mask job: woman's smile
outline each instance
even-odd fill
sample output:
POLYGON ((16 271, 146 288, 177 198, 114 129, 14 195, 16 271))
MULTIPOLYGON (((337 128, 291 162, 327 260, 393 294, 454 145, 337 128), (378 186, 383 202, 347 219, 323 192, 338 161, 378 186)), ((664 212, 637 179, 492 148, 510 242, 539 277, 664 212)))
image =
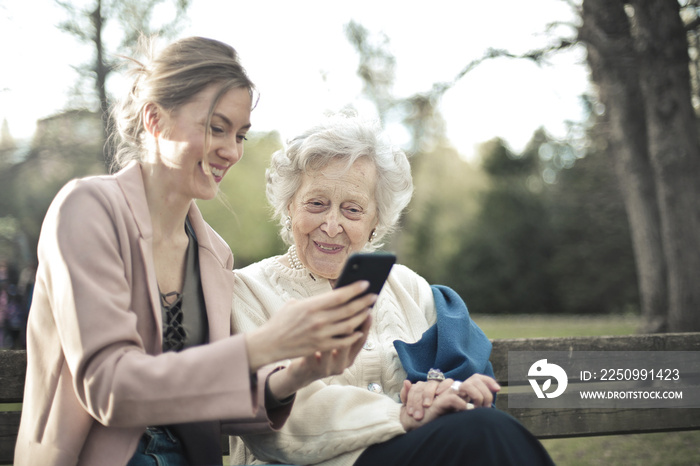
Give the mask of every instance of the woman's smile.
POLYGON ((335 245, 326 243, 322 243, 314 241, 314 243, 321 252, 331 254, 336 254, 342 251, 344 247, 344 246, 339 245, 335 245))

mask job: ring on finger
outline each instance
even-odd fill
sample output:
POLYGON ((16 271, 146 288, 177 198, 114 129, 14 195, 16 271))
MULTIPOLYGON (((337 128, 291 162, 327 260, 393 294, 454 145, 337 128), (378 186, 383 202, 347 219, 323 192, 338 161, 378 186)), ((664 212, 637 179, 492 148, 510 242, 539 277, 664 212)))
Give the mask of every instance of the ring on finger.
POLYGON ((458 392, 460 387, 462 383, 462 381, 458 381, 458 380, 453 382, 450 388, 458 392))
POLYGON ((427 375, 427 379, 428 381, 433 380, 441 381, 445 380, 445 377, 443 373, 440 369, 436 369, 432 368, 428 371, 427 375))

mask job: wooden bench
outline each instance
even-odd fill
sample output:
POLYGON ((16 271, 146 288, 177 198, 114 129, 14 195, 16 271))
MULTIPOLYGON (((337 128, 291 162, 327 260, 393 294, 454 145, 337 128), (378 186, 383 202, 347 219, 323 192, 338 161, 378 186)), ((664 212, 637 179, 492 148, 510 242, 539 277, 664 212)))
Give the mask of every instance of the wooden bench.
POLYGON ((504 387, 503 393, 498 395, 496 404, 498 408, 508 412, 515 417, 535 435, 539 438, 557 438, 693 430, 700 430, 700 408, 684 409, 663 408, 649 409, 632 408, 627 409, 577 408, 568 409, 558 408, 550 409, 508 408, 508 351, 566 351, 700 351, 700 333, 675 333, 621 336, 512 339, 494 340, 491 359, 497 381, 504 387))
MULTIPOLYGON (((596 409, 590 408, 560 409, 508 408, 508 351, 700 351, 700 333, 677 333, 624 336, 506 339, 493 341, 492 362, 496 378, 504 389, 497 399, 497 407, 516 417, 539 438, 553 438, 692 430, 700 430, 700 409, 596 409)), ((26 352, 17 350, 0 350, 0 403, 21 403, 25 376, 26 352)), ((11 464, 20 417, 19 411, 10 411, 0 408, 0 465, 11 464)))
POLYGON ((10 410, 2 404, 13 403, 21 403, 22 400, 26 370, 26 350, 0 350, 0 465, 12 464, 14 451, 20 418, 20 411, 10 410))

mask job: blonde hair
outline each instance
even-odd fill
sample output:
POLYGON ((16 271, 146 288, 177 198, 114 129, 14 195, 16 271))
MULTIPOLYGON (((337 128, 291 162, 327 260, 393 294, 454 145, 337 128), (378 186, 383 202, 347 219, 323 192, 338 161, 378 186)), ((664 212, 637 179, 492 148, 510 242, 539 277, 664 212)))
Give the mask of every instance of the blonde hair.
MULTIPOLYGON (((216 84, 221 85, 211 104, 206 126, 208 128, 213 111, 220 100, 230 89, 243 88, 249 91, 252 103, 255 87, 238 60, 238 55, 234 48, 216 40, 199 37, 190 37, 173 42, 157 55, 153 53, 153 39, 143 40, 141 46, 148 58, 146 64, 132 58, 125 57, 132 66, 129 72, 135 79, 128 94, 120 101, 115 104, 112 110, 112 120, 115 128, 111 135, 117 149, 112 162, 112 170, 117 170, 125 166, 132 160, 142 161, 146 155, 143 113, 146 105, 152 103, 167 111, 177 110, 210 85, 216 84)), ((205 147, 207 147, 211 131, 207 131, 205 138, 205 147)))

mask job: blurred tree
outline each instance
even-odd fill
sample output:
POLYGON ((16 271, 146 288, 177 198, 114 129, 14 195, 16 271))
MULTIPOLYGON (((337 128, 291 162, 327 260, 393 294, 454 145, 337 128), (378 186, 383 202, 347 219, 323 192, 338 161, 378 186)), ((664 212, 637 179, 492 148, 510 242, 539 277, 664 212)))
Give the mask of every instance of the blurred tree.
MULTIPOLYGON (((650 331, 700 329, 700 313, 696 312, 700 299, 700 289, 695 283, 700 267, 700 255, 687 253, 700 249, 700 214, 697 200, 700 196, 700 162, 696 118, 693 111, 688 51, 689 45, 695 57, 693 70, 700 69, 698 52, 681 19, 681 6, 676 2, 664 0, 583 0, 581 9, 574 1, 569 3, 580 12, 583 22, 573 29, 578 36, 562 39, 553 45, 518 56, 502 50, 488 50, 481 59, 471 61, 451 82, 435 84, 430 92, 416 95, 414 99, 392 99, 389 93, 367 93, 371 98, 383 100, 376 105, 384 115, 404 105, 417 117, 413 120, 413 146, 419 155, 421 141, 414 137, 436 120, 423 119, 423 115, 434 115, 440 96, 483 60, 498 57, 526 58, 541 63, 550 53, 584 43, 588 52, 588 61, 607 117, 607 153, 613 157, 631 228, 643 313, 650 331)), ((358 38, 366 37, 366 31, 351 23, 354 33, 349 35, 361 55, 370 54, 369 59, 362 59, 361 78, 371 80, 375 74, 367 71, 368 63, 391 63, 380 53, 381 47, 367 48, 358 38)), ((689 30, 700 26, 696 1, 686 0, 682 2, 689 30)), ((388 89, 386 80, 378 80, 379 86, 368 86, 372 89, 388 89)), ((427 226, 417 231, 430 232, 435 218, 429 217, 427 226)), ((557 175, 549 166, 542 171, 546 175, 557 175)), ((427 158, 418 156, 413 160, 424 162, 427 158)))
MULTIPOLYGON (((571 168, 560 170, 556 183, 545 184, 543 192, 552 230, 553 250, 547 267, 562 310, 568 313, 588 314, 638 312, 640 307, 635 263, 627 217, 620 187, 616 182, 612 161, 608 152, 611 148, 599 132, 608 126, 603 116, 601 121, 589 130, 589 138, 592 142, 586 156, 578 160, 571 168)), ((554 143, 541 134, 534 137, 531 151, 536 149, 541 157, 549 158, 552 152, 561 152, 567 145, 554 143)))
POLYGON ((125 0, 95 0, 75 6, 74 2, 55 0, 66 12, 69 17, 57 27, 73 36, 80 42, 88 45, 93 48, 94 56, 91 63, 75 67, 83 78, 93 80, 102 120, 102 150, 100 154, 106 168, 110 166, 113 149, 108 144, 111 131, 109 118, 110 98, 107 91, 107 80, 114 68, 113 55, 130 51, 135 46, 142 35, 146 36, 157 35, 165 38, 173 36, 184 19, 191 0, 125 0), (110 20, 118 22, 118 27, 113 29, 121 32, 121 38, 113 53, 108 51, 107 28, 110 20), (171 9, 163 8, 171 3, 171 9))
MULTIPOLYGON (((601 150, 589 159, 580 160, 585 153, 586 128, 572 128, 571 143, 553 142, 540 130, 523 154, 512 154, 499 139, 486 144, 481 149, 481 171, 462 160, 447 140, 438 106, 441 95, 456 82, 435 84, 431 91, 397 99, 392 93, 394 58, 384 50, 388 40, 382 35, 374 39, 361 25, 349 23, 348 36, 360 55, 359 73, 365 84, 365 95, 374 102, 382 122, 401 120, 411 136, 409 147, 416 191, 404 218, 401 232, 390 246, 400 253, 401 260, 431 282, 448 284, 464 296, 473 312, 506 313, 608 313, 638 309, 637 289, 627 225, 621 199, 601 150), (610 253, 619 255, 613 266, 609 265, 610 253)), ((500 51, 488 51, 483 58, 473 62, 462 71, 462 76, 483 60, 507 54, 500 51)), ((542 53, 532 53, 528 58, 540 61, 542 53)))
POLYGON ((2 126, 0 130, 0 164, 4 164, 12 162, 8 160, 10 153, 16 149, 16 144, 11 134, 9 129, 9 125, 6 119, 3 119, 2 126))
POLYGON ((265 171, 269 164, 272 153, 282 147, 279 134, 275 132, 267 133, 254 133, 249 133, 245 146, 245 155, 231 170, 221 183, 218 198, 210 201, 197 201, 205 219, 227 242, 233 251, 235 259, 235 267, 239 268, 264 258, 284 252, 283 244, 279 237, 279 226, 271 220, 272 211, 266 199, 265 171))
POLYGON ((565 143, 552 140, 543 130, 538 130, 522 154, 512 154, 499 139, 483 144, 480 149, 484 168, 490 177, 490 188, 480 196, 480 210, 463 235, 453 239, 458 245, 458 252, 448 264, 449 284, 464 296, 473 312, 504 313, 572 313, 577 314, 630 312, 639 308, 634 261, 623 202, 603 146, 590 151, 586 157, 570 163, 572 148, 565 143))
POLYGON ((541 189, 529 182, 532 178, 541 179, 541 165, 534 149, 517 156, 507 149, 501 140, 496 139, 483 144, 479 151, 483 168, 489 176, 490 188, 481 195, 478 212, 471 225, 462 236, 453 238, 458 244, 457 253, 453 255, 447 267, 452 278, 448 284, 464 297, 472 312, 489 313, 543 313, 562 312, 556 293, 555 278, 549 275, 549 261, 552 255, 554 242, 551 225, 541 189))
POLYGON ((483 171, 462 159, 454 148, 448 145, 438 145, 429 152, 421 153, 422 164, 414 164, 413 174, 415 189, 414 196, 405 214, 401 233, 392 246, 401 254, 402 262, 433 283, 455 283, 455 277, 447 265, 458 252, 459 240, 474 226, 474 218, 479 208, 479 194, 488 186, 483 171))
POLYGON ((700 148, 695 110, 700 109, 700 51, 698 41, 700 26, 700 8, 697 0, 582 0, 564 0, 574 8, 582 20, 580 25, 571 25, 575 37, 564 37, 543 49, 516 56, 504 50, 488 50, 484 57, 468 64, 451 83, 433 86, 436 94, 451 86, 481 61, 496 57, 526 58, 542 64, 549 54, 583 44, 588 52, 587 59, 600 101, 608 115, 607 142, 610 147, 631 228, 643 315, 646 322, 645 331, 677 331, 700 330, 700 288, 696 283, 700 268, 700 255, 687 253, 700 249, 700 182, 700 148))
POLYGON ((397 102, 393 95, 392 89, 395 77, 395 58, 387 49, 389 40, 384 33, 372 38, 367 29, 352 19, 345 27, 346 35, 351 44, 355 47, 359 55, 359 61, 357 73, 363 81, 363 92, 376 106, 381 123, 386 124, 387 115, 391 112, 397 102))
POLYGON ((401 262, 411 267, 431 282, 443 282, 449 278, 445 265, 448 259, 455 253, 457 244, 452 239, 460 236, 476 211, 476 193, 484 187, 485 178, 478 169, 461 159, 446 137, 444 121, 438 109, 439 98, 430 93, 419 93, 403 98, 396 97, 393 92, 395 58, 387 51, 388 39, 383 34, 373 35, 360 24, 352 21, 346 25, 347 38, 359 53, 358 75, 362 78, 364 85, 363 92, 376 107, 382 124, 400 122, 408 131, 410 139, 405 149, 410 157, 415 188, 414 198, 404 214, 399 230, 386 247, 396 252, 401 262))
POLYGON ((15 218, 10 216, 5 217, 0 217, 0 260, 13 264, 19 263, 21 258, 17 254, 17 241, 18 226, 15 218))
MULTIPOLYGON (((585 43, 593 80, 597 85, 600 99, 609 115, 609 137, 620 183, 623 189, 629 219, 631 223, 643 308, 648 330, 688 331, 700 329, 700 287, 696 286, 700 269, 700 255, 688 252, 700 250, 700 182, 700 145, 698 140, 697 119, 692 104, 692 100, 688 34, 680 15, 679 2, 664 0, 584 0, 581 7, 582 24, 579 30, 579 39, 585 43)), ((692 27, 697 29, 697 20, 692 27)))
MULTIPOLYGON (((73 110, 39 121, 31 147, 21 162, 7 165, 0 164, 0 184, 8 195, 0 196, 0 252, 13 253, 14 262, 20 264, 33 261, 42 221, 51 202, 62 186, 71 179, 91 175, 104 174, 104 166, 93 155, 99 150, 101 126, 99 114, 83 110, 73 110)), ((235 254, 236 268, 284 251, 278 235, 278 227, 270 220, 271 212, 265 198, 265 173, 271 154, 282 146, 278 132, 266 133, 249 133, 244 156, 222 182, 218 200, 197 201, 205 218, 230 245, 235 254)))
POLYGON ((15 226, 15 245, 25 257, 18 257, 17 261, 33 262, 41 225, 48 206, 60 188, 70 179, 87 175, 104 173, 104 168, 101 162, 93 156, 99 150, 101 126, 98 114, 83 110, 74 110, 40 120, 29 150, 18 162, 2 166, 0 170, 0 183, 4 192, 12 194, 0 197, 0 217, 12 218, 15 226))
MULTIPOLYGON (((41 225, 48 206, 60 188, 72 178, 104 173, 111 160, 111 149, 105 145, 109 131, 107 110, 110 104, 106 88, 107 79, 113 68, 105 39, 108 23, 111 19, 120 25, 114 30, 122 32, 121 41, 114 49, 117 54, 136 44, 141 34, 169 36, 176 32, 175 28, 180 23, 191 0, 174 0, 174 7, 164 0, 133 1, 97 0, 82 2, 77 6, 70 2, 55 0, 67 13, 68 19, 60 24, 59 28, 73 35, 81 42, 92 46, 95 53, 91 64, 76 67, 84 79, 94 80, 96 111, 70 110, 39 121, 30 147, 15 148, 4 125, 0 147, 0 181, 5 193, 11 193, 0 198, 0 216, 3 220, 4 232, 12 232, 17 262, 32 262, 41 225)), ((76 84, 76 88, 81 88, 82 81, 76 84)))

